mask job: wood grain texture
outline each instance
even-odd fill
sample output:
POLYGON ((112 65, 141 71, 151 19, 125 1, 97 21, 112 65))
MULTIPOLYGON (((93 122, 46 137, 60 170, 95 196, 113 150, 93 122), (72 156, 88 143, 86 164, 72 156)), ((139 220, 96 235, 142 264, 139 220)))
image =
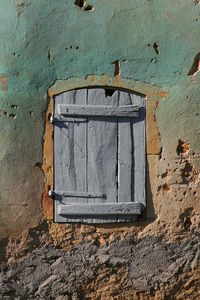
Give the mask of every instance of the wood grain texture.
MULTIPOLYGON (((98 118, 88 117, 88 186, 88 190, 94 192, 100 192, 106 194, 106 198, 103 202, 101 199, 94 199, 94 203, 111 202, 117 203, 117 184, 116 180, 117 166, 117 123, 115 119, 113 120, 106 116, 103 118, 98 118)), ((113 107, 118 105, 118 98, 119 92, 115 92, 111 97, 105 97, 105 93, 104 89, 88 89, 88 105, 94 105, 92 106, 101 105, 105 105, 113 107)), ((117 220, 116 216, 111 218, 109 217, 102 217, 102 222, 116 222, 117 220)), ((98 219, 93 222, 100 221, 99 217, 98 219)))
MULTIPOLYGON (((55 122, 54 131, 54 161, 55 169, 54 188, 55 192, 58 191, 64 191, 85 192, 86 188, 85 171, 86 166, 85 157, 86 156, 85 149, 85 142, 86 142, 84 138, 87 124, 85 123, 63 122, 55 122)), ((74 90, 60 95, 55 98, 55 118, 59 117, 58 116, 58 106, 63 103, 68 104, 86 104, 87 90, 74 90)), ((81 198, 74 197, 67 197, 55 196, 56 202, 69 203, 78 203, 81 198)), ((55 213, 55 220, 59 222, 82 222, 82 218, 78 218, 70 219, 62 218, 55 213)), ((87 198, 82 198, 82 203, 87 202, 87 198)), ((55 211, 56 213, 56 206, 55 211)))
POLYGON ((133 151, 133 156, 134 166, 132 170, 132 175, 134 183, 133 193, 135 202, 139 202, 143 204, 145 207, 146 201, 146 192, 145 194, 146 182, 145 178, 146 176, 146 121, 145 123, 146 115, 146 103, 145 99, 140 96, 136 96, 132 94, 131 97, 133 106, 134 105, 140 105, 140 114, 137 120, 132 119, 132 132, 134 144, 133 151))
MULTIPOLYGON (((93 116, 112 117, 138 117, 139 115, 139 110, 138 106, 129 105, 123 106, 109 106, 101 105, 101 106, 96 103, 96 105, 91 105, 84 106, 78 105, 66 105, 62 104, 58 106, 58 107, 59 114, 66 116, 93 116)), ((95 103, 96 102, 91 100, 91 104, 92 102, 95 104, 95 103)), ((91 91, 92 90, 87 91, 90 93, 91 91)), ((100 97, 103 95, 99 95, 100 97)))
MULTIPOLYGON (((134 201, 134 197, 132 193, 133 185, 134 184, 132 176, 132 167, 134 162, 133 153, 133 138, 132 133, 131 118, 126 118, 122 120, 120 117, 118 120, 118 202, 130 202, 134 201)), ((126 93, 119 93, 119 105, 130 105, 131 101, 130 94, 126 93)), ((119 216, 117 221, 123 221, 124 217, 119 216)), ((128 219, 131 221, 131 218, 128 219)), ((124 218, 127 219, 127 217, 124 218)))
POLYGON ((145 204, 145 102, 141 97, 127 93, 117 91, 111 96, 105 97, 105 89, 80 89, 82 90, 71 91, 57 96, 55 100, 54 147, 55 180, 54 185, 55 211, 55 222, 75 222, 96 223, 130 221, 134 221, 137 214, 131 208, 130 213, 126 213, 125 205, 139 203, 145 204), (61 206, 70 208, 72 213, 64 214, 58 213, 61 206), (120 214, 116 208, 114 213, 107 213, 105 207, 110 211, 112 203, 115 207, 121 207, 120 214), (137 113, 140 112, 139 116, 136 118, 129 117, 131 113, 137 113), (110 118, 113 111, 115 118, 110 118), (86 215, 85 208, 89 209, 86 215), (137 112, 132 110, 137 108, 137 112), (122 113, 123 117, 118 115, 122 113))
POLYGON ((122 203, 104 203, 96 204, 98 203, 92 204, 77 204, 59 205, 58 208, 58 214, 60 215, 64 215, 68 216, 73 215, 77 216, 78 215, 82 215, 91 217, 92 215, 97 216, 100 218, 103 216, 121 215, 137 215, 141 214, 141 209, 142 207, 140 203, 137 203, 126 202, 122 203))

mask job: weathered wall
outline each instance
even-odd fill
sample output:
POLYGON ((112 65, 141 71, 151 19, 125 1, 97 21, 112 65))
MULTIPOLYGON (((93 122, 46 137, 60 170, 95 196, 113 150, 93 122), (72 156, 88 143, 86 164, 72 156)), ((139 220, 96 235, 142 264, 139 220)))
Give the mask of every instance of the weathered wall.
POLYGON ((44 299, 66 299, 197 299, 200 286, 199 262, 200 194, 200 144, 199 101, 200 89, 198 69, 199 63, 200 2, 196 0, 109 0, 88 0, 88 5, 93 5, 94 9, 90 11, 85 10, 74 4, 74 0, 12 0, 0 0, 0 139, 0 239, 0 257, 3 270, 0 274, 0 297, 4 299, 20 299, 24 297, 32 299, 38 295, 44 299), (51 148, 46 121, 48 107, 52 104, 50 97, 63 87, 77 87, 86 85, 110 85, 134 90, 147 95, 147 189, 148 199, 146 215, 147 219, 136 224, 95 226, 77 225, 60 225, 52 223, 52 200, 46 197, 46 187, 51 174, 51 148), (117 70, 115 61, 120 61, 120 70, 117 70), (26 288, 21 288, 27 277, 26 288))

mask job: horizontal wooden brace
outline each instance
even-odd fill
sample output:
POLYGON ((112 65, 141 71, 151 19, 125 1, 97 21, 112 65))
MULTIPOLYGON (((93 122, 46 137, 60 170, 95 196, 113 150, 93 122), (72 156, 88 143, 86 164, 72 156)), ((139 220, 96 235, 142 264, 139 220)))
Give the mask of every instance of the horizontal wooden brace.
POLYGON ((69 116, 59 115, 56 119, 56 117, 53 118, 53 122, 54 122, 56 126, 56 122, 63 122, 78 123, 83 123, 87 122, 87 118, 83 116, 84 117, 69 116))
POLYGON ((59 115, 68 116, 84 116, 82 117, 88 116, 109 117, 138 117, 139 115, 139 107, 134 105, 118 106, 108 106, 88 105, 82 105, 84 106, 78 105, 73 105, 59 104, 58 107, 58 113, 59 115))
POLYGON ((58 214, 61 215, 68 215, 66 216, 75 215, 80 215, 89 216, 94 215, 98 216, 107 215, 140 215, 142 211, 142 204, 140 203, 134 203, 125 202, 121 203, 115 203, 87 204, 74 204, 58 205, 58 214))
POLYGON ((95 193, 79 192, 74 192, 76 191, 68 192, 59 192, 49 191, 49 196, 58 196, 69 197, 88 198, 106 198, 106 196, 104 194, 100 193, 95 193))

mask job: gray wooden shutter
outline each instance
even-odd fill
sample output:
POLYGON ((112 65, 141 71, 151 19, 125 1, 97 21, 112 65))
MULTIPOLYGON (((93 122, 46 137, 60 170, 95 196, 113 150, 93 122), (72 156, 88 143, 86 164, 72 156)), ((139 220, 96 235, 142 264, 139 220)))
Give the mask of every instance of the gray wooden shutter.
POLYGON ((124 221, 133 221, 141 212, 145 204, 145 100, 140 96, 116 90, 112 96, 105 96, 105 90, 100 88, 96 89, 83 89, 75 90, 61 94, 55 97, 54 121, 54 189, 53 193, 55 202, 55 222, 75 222, 98 223, 124 221))

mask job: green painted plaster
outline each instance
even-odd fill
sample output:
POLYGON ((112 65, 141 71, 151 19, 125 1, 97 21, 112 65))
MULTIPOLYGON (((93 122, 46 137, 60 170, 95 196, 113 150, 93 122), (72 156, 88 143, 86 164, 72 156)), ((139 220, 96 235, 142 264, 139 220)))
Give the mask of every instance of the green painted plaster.
POLYGON ((44 178, 40 168, 35 168, 35 164, 44 160, 42 151, 45 116, 48 103, 47 90, 57 80, 63 80, 71 77, 84 78, 89 74, 113 76, 114 69, 113 61, 119 60, 121 67, 121 76, 130 81, 138 82, 142 85, 157 86, 168 93, 168 97, 161 101, 157 109, 157 117, 160 130, 164 156, 175 155, 178 138, 188 142, 196 154, 200 154, 199 139, 200 128, 199 115, 199 96, 200 92, 199 73, 192 79, 187 76, 195 55, 200 51, 199 41, 200 19, 200 6, 191 0, 89 0, 95 9, 92 13, 84 11, 74 4, 74 0, 0 0, 0 35, 1 39, 0 48, 0 76, 8 76, 8 90, 0 83, 0 137, 1 141, 0 160, 1 175, 0 180, 0 198, 2 210, 0 225, 13 230, 18 220, 18 227, 36 224, 41 217, 40 210, 40 203, 44 185, 44 178), (153 46, 155 42, 159 45, 160 55, 156 53, 153 46), (9 216, 9 210, 13 211, 11 220, 9 216), (31 210, 35 212, 34 216, 31 210))

